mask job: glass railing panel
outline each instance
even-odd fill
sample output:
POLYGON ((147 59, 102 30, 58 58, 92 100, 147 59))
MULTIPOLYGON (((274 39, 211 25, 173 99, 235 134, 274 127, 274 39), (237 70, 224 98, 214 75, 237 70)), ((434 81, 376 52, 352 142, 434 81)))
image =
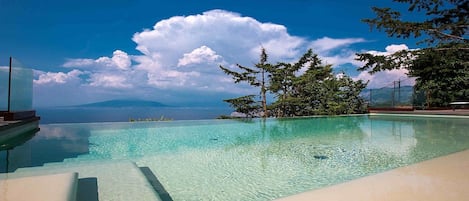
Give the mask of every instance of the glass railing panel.
POLYGON ((0 66, 0 111, 7 111, 8 109, 8 94, 9 76, 9 67, 7 66, 0 66))
POLYGON ((33 86, 33 69, 23 66, 21 63, 14 59, 11 59, 11 72, 10 95, 10 112, 19 111, 23 111, 32 110, 33 86))

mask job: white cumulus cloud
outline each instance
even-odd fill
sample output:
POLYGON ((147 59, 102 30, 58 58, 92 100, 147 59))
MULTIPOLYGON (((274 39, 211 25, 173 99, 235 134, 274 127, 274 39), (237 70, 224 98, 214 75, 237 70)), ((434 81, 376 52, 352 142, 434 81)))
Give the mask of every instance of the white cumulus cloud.
MULTIPOLYGON (((376 88, 387 87, 395 81, 402 80, 407 80, 407 84, 413 85, 416 79, 407 77, 408 70, 404 68, 400 68, 398 69, 388 70, 379 72, 372 75, 367 72, 369 71, 364 71, 354 78, 356 80, 360 79, 365 81, 369 81, 368 88, 376 88)), ((404 44, 395 45, 397 44, 391 44, 384 49, 387 51, 375 51, 377 50, 368 51, 366 52, 375 55, 381 55, 386 56, 402 50, 409 50, 408 46, 404 44)))
MULTIPOLYGON (((176 16, 156 22, 154 26, 134 34, 132 38, 139 53, 131 55, 121 50, 116 50, 110 55, 97 58, 86 58, 68 59, 62 66, 66 68, 81 69, 68 72, 43 72, 37 76, 36 84, 52 83, 59 84, 77 80, 81 81, 76 89, 91 97, 102 97, 108 93, 114 95, 127 96, 150 96, 161 97, 163 93, 148 93, 148 91, 187 92, 193 93, 204 92, 225 92, 243 94, 256 92, 246 85, 234 84, 232 79, 219 69, 219 64, 232 69, 236 64, 251 67, 258 62, 261 48, 266 48, 269 63, 296 61, 310 48, 322 58, 325 63, 336 65, 345 64, 359 64, 354 60, 355 52, 351 47, 355 44, 365 42, 363 38, 337 38, 325 37, 315 40, 311 40, 289 34, 285 26, 269 22, 261 22, 253 18, 233 12, 222 10, 212 10, 199 14, 184 16, 176 16)), ((44 86, 40 90, 47 90, 44 86)))
POLYGON ((324 63, 331 64, 335 67, 344 64, 348 64, 359 65, 360 63, 355 60, 355 56, 356 52, 355 50, 349 48, 349 46, 359 43, 367 42, 362 38, 336 38, 324 37, 319 39, 314 40, 309 43, 309 47, 322 59, 324 63))
POLYGON ((179 59, 177 66, 184 66, 192 64, 209 63, 213 63, 221 59, 221 56, 217 55, 215 51, 206 46, 200 46, 202 47, 193 50, 192 52, 184 54, 183 58, 179 59))
POLYGON ((126 76, 122 75, 117 75, 102 73, 94 73, 96 74, 92 74, 89 80, 90 81, 89 85, 92 86, 104 87, 115 88, 131 88, 132 86, 127 80, 126 76))
POLYGON ((63 67, 73 67, 77 68, 86 69, 87 74, 89 74, 88 78, 83 80, 83 85, 88 85, 94 87, 125 89, 132 88, 134 84, 139 82, 136 80, 142 79, 142 76, 138 77, 134 77, 139 73, 135 73, 135 69, 132 68, 132 57, 125 52, 121 50, 114 50, 112 57, 103 56, 96 59, 88 59, 84 58, 76 59, 69 59, 65 64, 64 62, 63 67))
POLYGON ((230 66, 235 64, 250 65, 258 61, 261 47, 266 48, 271 62, 276 62, 283 58, 291 58, 300 54, 305 42, 303 38, 292 36, 288 33, 286 27, 277 24, 260 22, 253 18, 241 16, 240 14, 222 10, 211 10, 198 15, 182 16, 176 16, 158 22, 150 29, 134 34, 133 39, 137 44, 137 48, 142 54, 135 57, 137 63, 136 68, 147 72, 147 84, 158 87, 170 87, 214 90, 218 90, 234 85, 223 81, 226 76, 219 68, 219 64, 230 66))
POLYGON ((91 59, 70 59, 65 63, 62 65, 65 67, 84 67, 91 66, 96 64, 95 60, 91 59))
POLYGON ((63 84, 69 81, 74 80, 78 80, 80 75, 85 74, 81 71, 75 69, 67 73, 59 72, 48 72, 36 71, 35 74, 37 74, 38 78, 32 81, 36 84, 40 84, 38 85, 52 83, 63 84))
POLYGON ((117 50, 113 52, 113 56, 111 57, 101 57, 97 59, 93 60, 94 59, 82 59, 84 58, 76 59, 70 59, 65 63, 62 65, 65 67, 86 68, 93 67, 97 68, 102 67, 107 67, 116 68, 122 70, 128 70, 131 65, 131 59, 129 55, 125 52, 120 50, 117 50))
POLYGON ((305 41, 302 38, 289 35, 286 28, 282 25, 260 22, 250 17, 244 17, 237 13, 221 10, 211 10, 198 15, 193 15, 185 17, 178 16, 157 22, 152 30, 147 30, 135 34, 133 39, 137 44, 137 49, 141 51, 144 55, 150 55, 156 52, 163 54, 174 62, 174 58, 179 59, 180 55, 192 51, 197 48, 204 46, 209 47, 220 55, 227 56, 228 60, 244 60, 244 58, 257 59, 261 44, 272 53, 272 57, 279 57, 291 56, 294 51, 305 41))
POLYGON ((320 53, 326 52, 334 49, 346 47, 353 44, 358 43, 366 42, 366 40, 362 38, 348 38, 336 39, 328 37, 325 37, 318 39, 311 42, 310 46, 313 50, 314 51, 320 53))
POLYGON ((373 50, 366 52, 373 55, 381 55, 385 56, 390 55, 399 51, 404 50, 409 50, 408 46, 404 44, 398 44, 400 45, 393 44, 389 45, 384 49, 386 50, 385 52, 373 50))

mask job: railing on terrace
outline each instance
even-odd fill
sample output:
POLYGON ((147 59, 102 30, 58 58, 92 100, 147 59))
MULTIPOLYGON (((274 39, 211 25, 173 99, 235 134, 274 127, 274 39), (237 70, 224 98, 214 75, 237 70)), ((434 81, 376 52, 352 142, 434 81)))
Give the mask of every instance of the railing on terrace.
POLYGON ((27 111, 32 110, 33 86, 33 70, 30 68, 24 66, 18 61, 10 56, 9 62, 9 66, 0 66, 0 111, 8 112, 27 111))
POLYGON ((410 78, 405 78, 394 81, 380 88, 369 88, 362 91, 362 96, 366 101, 369 108, 392 109, 409 109, 418 108, 422 106, 425 101, 424 96, 422 92, 415 92, 414 87, 414 79, 410 78))

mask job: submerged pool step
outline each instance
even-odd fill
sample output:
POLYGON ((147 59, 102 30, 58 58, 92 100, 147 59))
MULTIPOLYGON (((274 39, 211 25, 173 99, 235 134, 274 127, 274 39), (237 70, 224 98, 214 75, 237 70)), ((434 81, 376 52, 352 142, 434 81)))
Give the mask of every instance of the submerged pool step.
POLYGON ((79 178, 82 182, 79 186, 79 189, 86 189, 89 191, 98 191, 94 192, 82 193, 85 197, 78 196, 78 201, 83 200, 90 200, 87 196, 94 193, 98 196, 100 201, 115 200, 119 201, 136 200, 162 201, 146 177, 135 163, 130 161, 117 160, 109 160, 107 161, 98 161, 92 162, 88 161, 84 162, 68 163, 55 163, 44 166, 17 169, 14 173, 4 174, 10 178, 32 176, 70 172, 78 172, 79 178))
MULTIPOLYGON (((116 161, 120 159, 115 159, 100 157, 89 155, 80 155, 80 156, 73 158, 67 158, 63 160, 63 163, 68 163, 85 162, 104 161, 116 161)), ((123 159, 120 161, 124 161, 126 159, 123 159)))
POLYGON ((71 158, 67 158, 62 161, 66 163, 71 162, 76 162, 87 161, 104 160, 127 160, 127 157, 119 156, 101 156, 86 154, 82 155, 78 155, 77 157, 71 158))
POLYGON ((62 167, 70 167, 85 166, 89 165, 98 164, 113 163, 121 161, 124 162, 129 161, 127 160, 118 160, 107 159, 92 158, 94 159, 89 158, 91 159, 81 160, 65 160, 62 162, 57 162, 47 163, 43 164, 43 167, 47 167, 52 168, 57 167, 61 168, 62 167))
POLYGON ((74 158, 67 158, 62 161, 65 162, 69 162, 84 161, 101 160, 111 160, 110 158, 106 158, 92 155, 85 154, 87 155, 80 155, 74 158))
POLYGON ((64 163, 62 162, 51 162, 49 163, 45 163, 41 166, 47 166, 60 165, 64 163))

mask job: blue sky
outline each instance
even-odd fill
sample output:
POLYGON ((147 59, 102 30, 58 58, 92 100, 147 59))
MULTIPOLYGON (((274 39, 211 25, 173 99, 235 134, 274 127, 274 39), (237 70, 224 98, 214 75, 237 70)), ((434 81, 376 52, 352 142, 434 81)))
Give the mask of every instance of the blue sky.
MULTIPOLYGON (((371 75, 354 70, 362 64, 353 60, 355 52, 371 52, 377 54, 385 54, 405 48, 416 48, 414 41, 389 38, 383 32, 373 31, 360 19, 373 17, 372 6, 396 8, 397 4, 389 0, 358 0, 354 1, 306 0, 265 1, 229 0, 172 1, 116 0, 111 1, 79 0, 64 1, 54 0, 37 1, 33 0, 0 0, 0 66, 8 66, 8 57, 12 56, 35 71, 34 86, 34 106, 72 105, 113 99, 134 98, 159 101, 167 104, 180 105, 223 105, 220 100, 258 92, 245 85, 235 85, 230 78, 222 73, 218 66, 233 67, 237 63, 250 66, 257 62, 261 46, 266 48, 271 64, 280 61, 291 62, 298 58, 309 48, 319 55, 325 63, 333 64, 336 71, 344 71, 355 79, 370 80, 370 87, 382 87, 403 76, 406 70, 398 70, 371 75)), ((412 15, 404 15, 407 19, 412 19, 412 15)))

